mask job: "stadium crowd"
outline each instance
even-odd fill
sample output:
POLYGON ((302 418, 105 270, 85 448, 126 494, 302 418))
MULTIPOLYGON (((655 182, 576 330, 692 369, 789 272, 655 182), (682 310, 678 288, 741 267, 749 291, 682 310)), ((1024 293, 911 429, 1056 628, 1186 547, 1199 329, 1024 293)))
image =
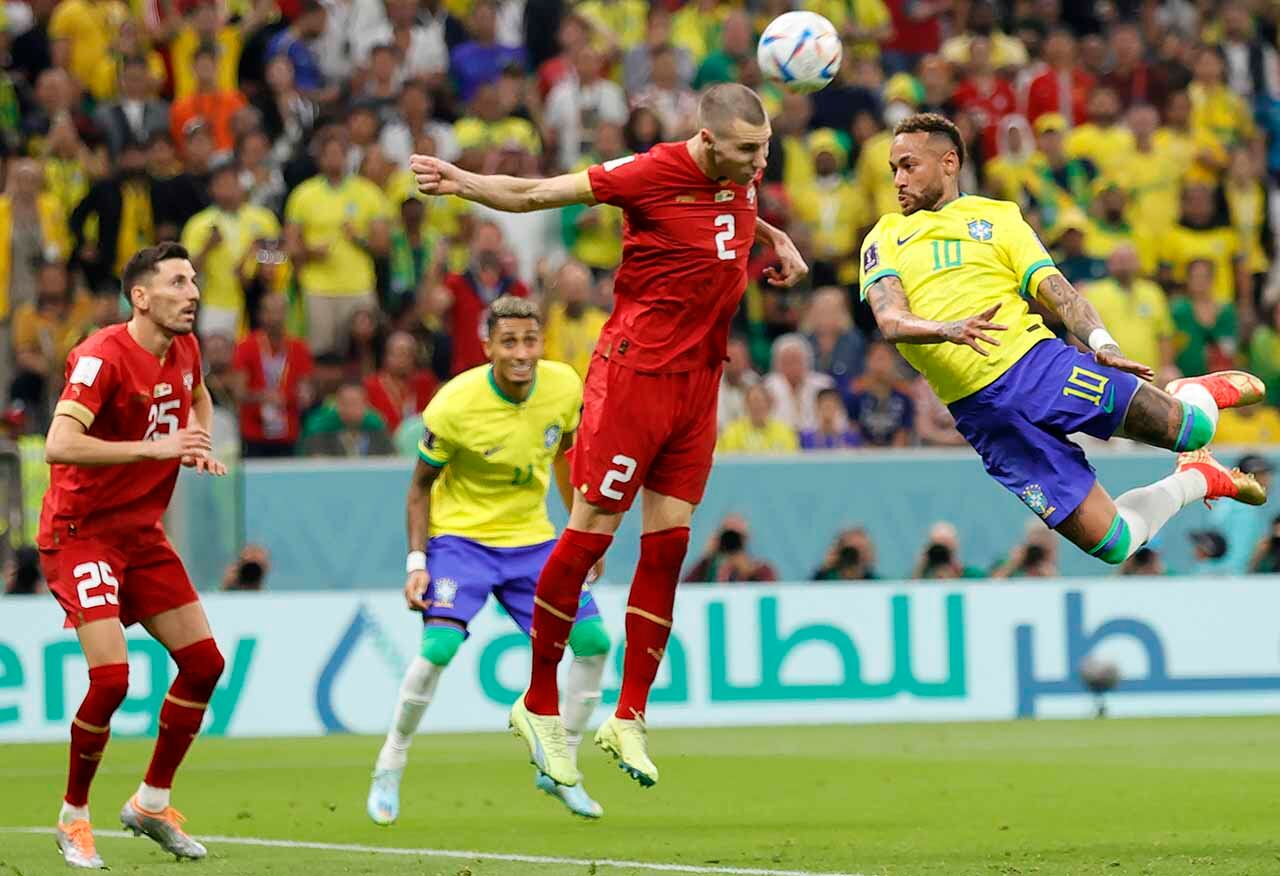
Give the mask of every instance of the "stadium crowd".
POLYGON ((46 430, 68 350, 94 328, 126 318, 118 273, 133 250, 165 238, 184 242, 203 278, 198 330, 220 430, 248 456, 410 454, 418 441, 419 412, 443 381, 485 360, 480 328, 487 303, 503 292, 538 298, 545 311, 548 355, 584 371, 611 302, 611 272, 621 256, 621 213, 608 206, 512 215, 418 194, 406 163, 411 152, 433 153, 473 170, 531 176, 578 169, 694 132, 698 88, 736 80, 759 90, 772 116, 774 139, 759 198, 761 216, 789 231, 813 269, 805 285, 780 291, 758 281, 772 253, 753 253, 750 284, 735 320, 719 409, 719 453, 805 453, 834 449, 961 445, 946 408, 876 333, 858 294, 859 243, 880 214, 898 209, 887 160, 893 123, 918 109, 954 117, 968 141, 963 190, 1018 201, 1068 278, 1085 290, 1128 355, 1154 366, 1162 379, 1243 364, 1271 384, 1269 404, 1222 413, 1217 442, 1260 446, 1280 442, 1280 284, 1273 271, 1280 204, 1280 5, 1242 0, 1062 2, 1058 0, 839 0, 728 2, 709 0, 9 0, 0 6, 0 379, 7 393, 0 429, 34 436, 46 430), (808 97, 763 81, 755 59, 756 36, 771 18, 795 5, 825 14, 842 33, 845 54, 836 82, 808 97))

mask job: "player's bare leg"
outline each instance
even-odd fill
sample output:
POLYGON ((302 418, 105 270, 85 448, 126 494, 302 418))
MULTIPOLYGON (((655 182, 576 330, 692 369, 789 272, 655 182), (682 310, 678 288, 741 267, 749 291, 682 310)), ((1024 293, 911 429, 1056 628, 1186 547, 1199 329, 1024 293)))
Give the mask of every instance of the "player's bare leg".
POLYGON ((645 714, 649 693, 664 655, 672 624, 675 593, 689 541, 689 528, 694 507, 691 503, 646 489, 643 494, 643 531, 640 556, 630 591, 626 619, 626 644, 622 685, 617 710, 596 733, 596 743, 615 758, 623 770, 644 787, 650 787, 658 781, 658 770, 648 753, 645 714))
POLYGON ((591 505, 579 494, 575 494, 568 525, 559 538, 539 577, 535 594, 531 631, 532 664, 529 689, 512 706, 509 726, 527 745, 531 762, 555 783, 568 786, 577 784, 580 774, 570 758, 565 730, 559 716, 559 696, 557 673, 576 615, 582 587, 589 572, 605 553, 623 516, 591 505))
POLYGON ((1151 485, 1130 490, 1113 501, 1100 484, 1096 484, 1079 508, 1060 525, 1057 530, 1080 548, 1112 564, 1120 564, 1154 536, 1179 510, 1198 501, 1228 498, 1258 506, 1266 501, 1266 492, 1252 476, 1220 465, 1205 448, 1216 428, 1219 407, 1256 403, 1266 392, 1260 380, 1242 372, 1223 372, 1205 377, 1174 381, 1174 395, 1147 384, 1140 385, 1124 421, 1124 435, 1152 445, 1180 451, 1175 472, 1151 485))
POLYGON ((199 859, 207 855, 206 848, 182 830, 183 816, 169 804, 174 774, 198 732, 211 696, 224 668, 224 660, 213 639, 204 610, 197 601, 144 619, 142 623, 149 633, 164 645, 178 666, 178 675, 166 696, 160 712, 158 738, 148 771, 136 794, 125 803, 121 812, 121 823, 135 834, 148 836, 166 851, 180 858, 199 859))
POLYGON ((89 789, 109 738, 110 719, 127 694, 128 679, 127 648, 122 626, 115 617, 85 623, 76 629, 89 669, 89 689, 72 723, 68 781, 56 833, 57 846, 67 865, 81 869, 107 869, 95 847, 88 805, 89 789))

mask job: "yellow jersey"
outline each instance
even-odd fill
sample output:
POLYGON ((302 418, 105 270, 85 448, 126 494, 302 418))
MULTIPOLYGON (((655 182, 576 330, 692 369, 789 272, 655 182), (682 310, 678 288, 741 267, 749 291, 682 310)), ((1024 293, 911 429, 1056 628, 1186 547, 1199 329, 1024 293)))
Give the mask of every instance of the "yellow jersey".
POLYGON ((1127 128, 1120 125, 1105 127, 1089 122, 1072 129, 1066 136, 1065 147, 1068 156, 1072 158, 1083 158, 1091 160, 1102 174, 1114 173, 1123 168, 1127 158, 1135 149, 1133 135, 1127 128))
POLYGON ((209 250, 201 271, 200 286, 202 303, 219 309, 243 311, 245 306, 244 292, 240 280, 240 268, 247 257, 255 258, 254 243, 260 240, 276 240, 280 235, 280 226, 274 214, 262 206, 246 204, 232 214, 213 206, 199 212, 188 221, 181 234, 181 242, 188 251, 197 255, 203 251, 215 227, 219 230, 223 241, 209 250))
POLYGON ((1157 369, 1162 365, 1160 350, 1161 341, 1173 339, 1175 332, 1165 292, 1155 283, 1142 278, 1135 278, 1129 290, 1124 289, 1113 277, 1088 284, 1082 291, 1094 305, 1104 325, 1110 329, 1126 357, 1157 369))
POLYGON ((1171 267, 1174 282, 1185 283, 1188 264, 1195 260, 1208 260, 1214 264, 1214 296, 1217 301, 1224 303, 1234 302, 1236 297, 1235 264, 1237 259, 1243 257, 1239 234, 1234 228, 1224 226, 1204 229, 1194 229, 1178 224, 1165 231, 1159 242, 1158 261, 1171 267))
POLYGON ((335 188, 324 176, 315 176, 300 184, 289 196, 285 209, 285 221, 299 226, 307 246, 325 248, 324 257, 307 261, 298 271, 299 285, 305 294, 362 296, 376 290, 375 268, 372 257, 349 238, 342 227, 349 221, 358 235, 367 237, 373 222, 391 220, 391 207, 381 189, 367 178, 351 175, 335 188))
POLYGON ((552 302, 547 309, 545 332, 545 359, 570 364, 581 379, 585 379, 596 344, 607 318, 606 314, 593 306, 585 306, 579 318, 573 319, 567 315, 563 302, 552 302))
POLYGON ((936 211, 918 211, 909 216, 890 214, 883 216, 864 240, 861 257, 861 288, 863 299, 873 284, 889 276, 899 277, 912 312, 927 320, 952 321, 971 317, 999 304, 993 321, 1007 326, 1007 331, 994 333, 1000 346, 986 347, 990 355, 984 357, 968 346, 950 343, 897 345, 901 354, 924 376, 942 402, 948 404, 983 389, 1015 365, 1037 342, 1052 337, 1039 316, 1031 313, 1027 304, 1041 281, 1059 271, 1016 204, 965 194, 936 211))
POLYGON ((417 449, 421 460, 443 470, 432 486, 429 536, 456 535, 493 547, 522 547, 541 543, 556 537, 546 511, 546 495, 551 482, 551 466, 565 436, 577 430, 582 404, 582 383, 573 368, 563 363, 542 360, 537 364, 533 386, 527 400, 518 404, 503 394, 495 381, 490 364, 470 369, 450 380, 432 399, 422 416, 426 432, 417 449))

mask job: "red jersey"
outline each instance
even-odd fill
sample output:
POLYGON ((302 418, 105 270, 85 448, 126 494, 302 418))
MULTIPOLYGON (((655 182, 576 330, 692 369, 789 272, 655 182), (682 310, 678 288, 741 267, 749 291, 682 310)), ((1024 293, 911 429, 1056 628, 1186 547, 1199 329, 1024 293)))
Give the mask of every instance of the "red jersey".
POLYGON ((269 389, 280 392, 287 402, 284 407, 256 402, 246 402, 240 406, 239 417, 242 437, 247 441, 293 443, 297 441, 300 433, 300 384, 312 375, 313 360, 307 345, 298 339, 286 338, 282 350, 275 352, 265 333, 260 330, 252 333, 237 345, 234 356, 234 367, 245 375, 246 389, 253 393, 269 389))
POLYGON ((983 158, 990 159, 998 155, 998 132, 1003 119, 1016 111, 1016 96, 1011 84, 997 77, 991 77, 990 81, 984 83, 976 79, 965 79, 956 89, 953 100, 957 108, 968 111, 973 117, 975 123, 983 130, 983 158))
POLYGON ((388 374, 381 372, 366 377, 364 383, 369 405, 381 415, 386 423, 388 431, 394 432, 404 419, 413 418, 421 414, 439 387, 439 382, 430 371, 418 370, 409 378, 406 392, 388 374))
POLYGON ((614 310, 603 329, 595 351, 639 372, 672 373, 719 366, 726 356, 729 325, 747 285, 747 261, 754 241, 757 213, 756 183, 746 186, 708 179, 682 142, 656 144, 649 152, 612 160, 589 168, 589 178, 595 200, 622 208, 624 215, 623 257, 614 279, 614 310))
POLYGON ((488 306, 501 295, 508 294, 523 298, 529 295, 528 288, 516 278, 504 274, 495 289, 484 289, 472 272, 469 270, 461 274, 447 274, 443 283, 453 295, 451 314, 451 338, 452 346, 450 376, 454 376, 489 361, 484 341, 487 331, 488 306))
MULTIPOLYGON (((127 324, 117 324, 96 332, 71 351, 66 364, 66 384, 54 412, 73 417, 85 425, 88 435, 107 441, 157 440, 177 431, 188 422, 194 390, 202 384, 200 351, 194 335, 176 336, 163 362, 141 347, 128 332, 127 324)), ((181 461, 176 459, 101 466, 51 465, 49 488, 44 498, 38 537, 38 547, 52 550, 54 527, 74 524, 77 535, 148 528, 158 525, 172 495, 181 461)))

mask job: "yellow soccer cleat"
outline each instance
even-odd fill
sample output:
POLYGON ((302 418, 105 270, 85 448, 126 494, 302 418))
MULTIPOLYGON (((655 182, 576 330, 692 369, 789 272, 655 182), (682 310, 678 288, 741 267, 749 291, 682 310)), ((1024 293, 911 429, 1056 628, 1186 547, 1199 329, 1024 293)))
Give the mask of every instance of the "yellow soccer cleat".
POLYGON ((514 734, 522 738, 528 747, 531 762, 540 772, 559 785, 568 786, 578 785, 580 774, 569 753, 565 730, 559 715, 542 716, 530 712, 525 705, 523 694, 512 707, 509 719, 509 727, 514 734))
POLYGON ((649 757, 647 749, 647 731, 643 718, 621 719, 615 715, 608 718, 595 734, 595 743, 618 761, 620 768, 645 788, 651 787, 658 782, 658 769, 649 757))

